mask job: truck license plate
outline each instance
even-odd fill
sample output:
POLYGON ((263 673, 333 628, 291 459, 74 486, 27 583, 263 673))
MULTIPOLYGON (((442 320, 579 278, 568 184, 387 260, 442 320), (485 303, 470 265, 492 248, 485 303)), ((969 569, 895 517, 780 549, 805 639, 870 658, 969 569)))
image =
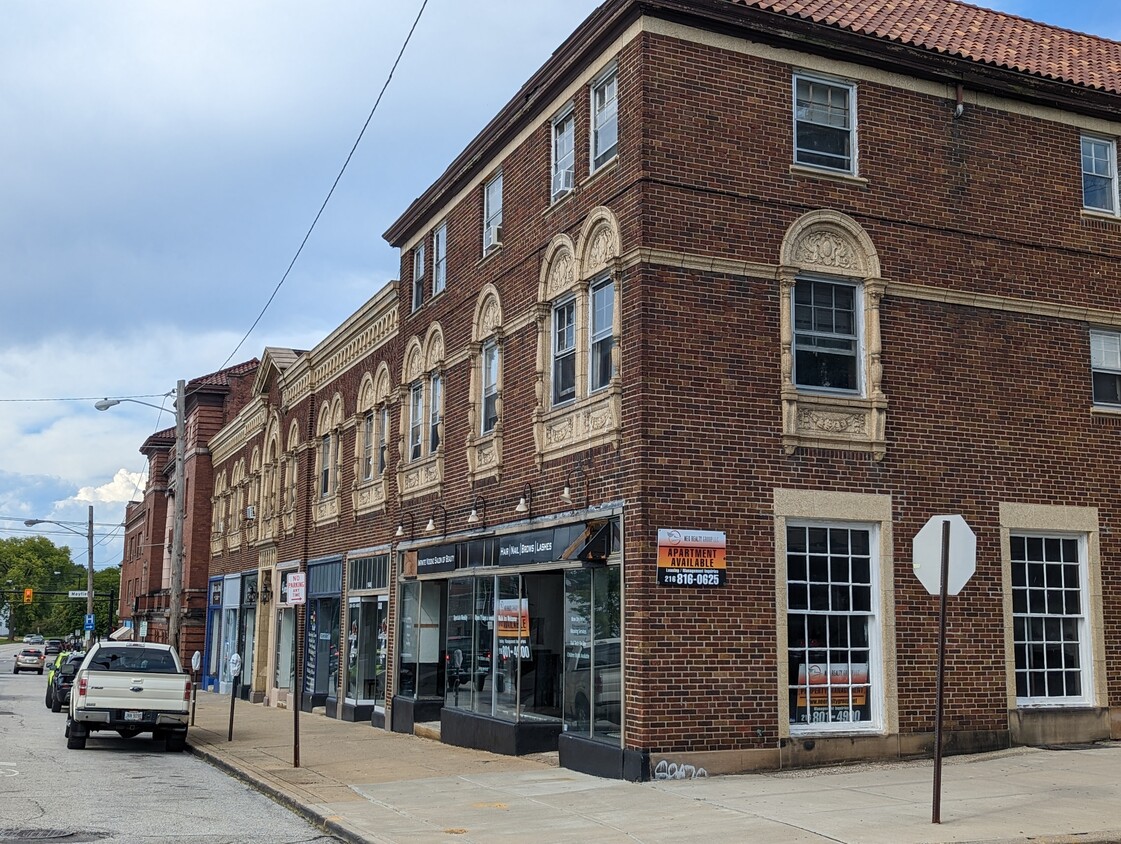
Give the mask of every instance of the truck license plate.
POLYGON ((125 721, 142 721, 142 711, 132 710, 130 711, 125 711, 124 716, 125 721))

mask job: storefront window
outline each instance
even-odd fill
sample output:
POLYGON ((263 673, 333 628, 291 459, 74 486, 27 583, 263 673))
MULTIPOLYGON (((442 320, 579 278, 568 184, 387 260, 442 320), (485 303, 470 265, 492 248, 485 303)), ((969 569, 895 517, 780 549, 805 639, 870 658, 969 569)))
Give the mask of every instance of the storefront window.
MULTIPOLYGON (((519 663, 529 658, 529 622, 528 606, 520 591, 520 576, 515 575, 497 577, 498 597, 495 609, 497 641, 494 679, 495 685, 495 714, 506 719, 517 719, 518 712, 519 663)), ((479 585, 487 581, 480 578, 479 585)))
POLYGON ((387 644, 387 598, 381 597, 375 600, 350 601, 348 614, 349 622, 347 669, 347 697, 353 700, 372 701, 378 706, 384 706, 387 644))
POLYGON ((220 691, 227 694, 230 690, 231 677, 229 666, 230 657, 237 649, 238 627, 238 610, 234 608, 225 608, 222 614, 222 648, 220 662, 220 691))
POLYGON ((447 677, 446 705, 464 708, 487 715, 493 712, 492 685, 487 681, 492 672, 494 641, 494 578, 460 578, 449 581, 446 651, 447 677))
POLYGON ((295 609, 291 607, 277 609, 277 627, 275 688, 291 690, 295 688, 296 646, 295 627, 296 620, 295 609))
POLYGON ((446 586, 444 582, 407 582, 402 586, 401 617, 399 635, 399 677, 398 694, 409 697, 444 697, 444 656, 441 651, 443 623, 441 616, 444 605, 446 586))
POLYGON ((312 692, 333 697, 338 694, 340 602, 337 597, 318 598, 312 602, 309 617, 309 655, 314 649, 314 656, 309 668, 314 677, 312 692))
POLYGON ((566 600, 565 625, 564 718, 566 730, 608 741, 618 741, 621 735, 622 695, 620 570, 616 567, 568 571, 565 576, 566 600))
POLYGON ((253 682, 253 660, 256 620, 256 606, 248 606, 243 609, 241 619, 241 628, 239 636, 240 644, 240 652, 243 662, 238 681, 243 687, 250 687, 253 682))
POLYGON ((522 577, 523 596, 522 601, 523 610, 529 618, 524 632, 526 640, 520 654, 520 700, 522 717, 557 720, 561 718, 564 627, 564 577, 559 571, 537 574, 527 574, 522 577))

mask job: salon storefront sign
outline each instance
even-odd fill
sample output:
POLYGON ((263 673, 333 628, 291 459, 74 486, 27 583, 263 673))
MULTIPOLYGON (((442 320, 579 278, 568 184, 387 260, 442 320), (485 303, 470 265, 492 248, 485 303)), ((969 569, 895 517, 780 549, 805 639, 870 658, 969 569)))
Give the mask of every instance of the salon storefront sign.
POLYGON ((703 587, 723 585, 726 581, 726 537, 724 532, 683 529, 660 529, 658 533, 657 580, 658 585, 698 586, 703 587))

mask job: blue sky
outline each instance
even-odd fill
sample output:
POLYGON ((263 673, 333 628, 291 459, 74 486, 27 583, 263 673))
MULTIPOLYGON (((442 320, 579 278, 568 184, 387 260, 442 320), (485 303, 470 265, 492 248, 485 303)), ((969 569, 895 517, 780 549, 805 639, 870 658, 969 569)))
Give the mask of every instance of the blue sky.
MULTIPOLYGON (((97 523, 119 523, 127 500, 136 496, 144 461, 136 449, 151 432, 173 424, 172 415, 129 403, 99 414, 91 400, 101 396, 141 396, 157 405, 178 380, 219 369, 245 333, 286 269, 355 139, 421 6, 421 0, 302 2, 295 0, 194 0, 190 3, 68 0, 5 0, 0 13, 0 219, 0 537, 23 535, 26 517, 82 521, 91 502, 97 523)), ((598 4, 597 0, 431 0, 367 132, 320 223, 272 307, 234 360, 258 356, 265 345, 311 348, 398 272, 398 257, 380 235, 598 4)), ((1121 3, 1071 0, 1067 2, 997 2, 985 6, 1121 40, 1121 3)), ((120 543, 108 538, 94 553, 98 568, 120 562, 120 543)))

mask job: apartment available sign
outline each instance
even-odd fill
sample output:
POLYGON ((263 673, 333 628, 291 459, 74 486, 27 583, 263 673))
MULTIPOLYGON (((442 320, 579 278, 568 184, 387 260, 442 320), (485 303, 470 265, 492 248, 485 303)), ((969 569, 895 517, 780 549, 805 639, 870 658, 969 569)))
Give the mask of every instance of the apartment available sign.
POLYGON ((682 529, 658 529, 657 580, 658 585, 705 586, 722 586, 726 580, 726 537, 724 532, 682 529))

